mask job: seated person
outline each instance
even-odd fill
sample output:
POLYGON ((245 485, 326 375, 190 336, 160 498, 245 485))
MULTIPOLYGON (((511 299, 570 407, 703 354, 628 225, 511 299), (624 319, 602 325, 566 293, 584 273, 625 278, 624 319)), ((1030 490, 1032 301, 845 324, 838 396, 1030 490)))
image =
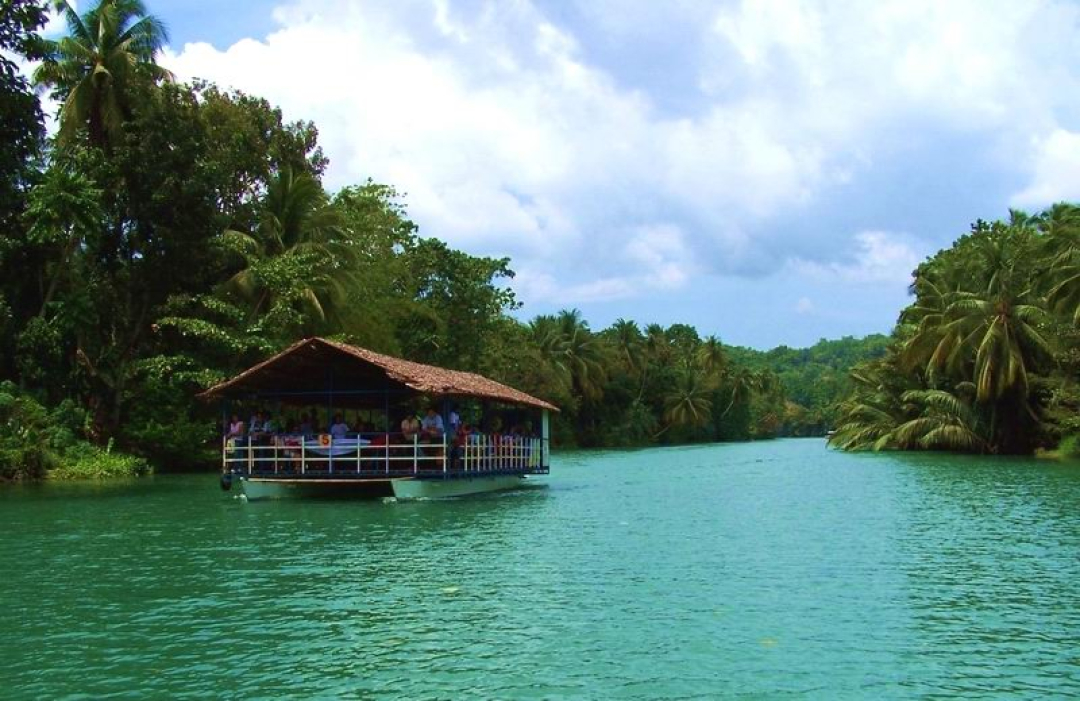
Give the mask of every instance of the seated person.
POLYGON ((460 423, 453 437, 451 452, 451 465, 453 469, 461 469, 466 450, 472 436, 472 428, 466 423, 460 423))
POLYGON ((260 410, 253 415, 247 424, 248 428, 249 434, 253 439, 261 439, 263 432, 264 413, 260 410))
POLYGON ((315 435, 314 424, 309 415, 305 413, 301 417, 298 432, 305 437, 311 437, 315 435))
POLYGON ((444 431, 444 425, 443 420, 434 407, 429 407, 425 416, 421 424, 421 436, 423 440, 431 442, 441 442, 444 431))
POLYGON ((349 431, 349 427, 343 420, 340 414, 336 414, 330 427, 329 432, 334 440, 344 439, 349 431))
POLYGON ((419 420, 415 416, 410 414, 405 417, 401 422, 400 426, 404 442, 412 442, 415 438, 419 436, 421 429, 421 425, 419 420))
POLYGON ((226 436, 229 439, 233 439, 242 438, 245 433, 245 426, 244 422, 240 420, 238 414, 233 414, 230 422, 228 422, 226 436))

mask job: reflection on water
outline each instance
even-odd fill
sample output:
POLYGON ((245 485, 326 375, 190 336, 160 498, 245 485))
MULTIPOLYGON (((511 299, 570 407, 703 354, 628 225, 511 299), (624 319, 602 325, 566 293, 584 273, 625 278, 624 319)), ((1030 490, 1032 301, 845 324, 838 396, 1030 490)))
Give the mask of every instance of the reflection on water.
POLYGON ((0 686, 16 696, 300 696, 420 698, 709 697, 720 695, 896 698, 971 695, 1058 697, 1080 694, 1080 471, 1075 465, 934 455, 845 455, 825 450, 820 440, 562 455, 542 488, 439 502, 294 501, 243 503, 217 490, 215 477, 163 477, 126 484, 21 486, 0 488, 3 636, 0 640, 0 686))

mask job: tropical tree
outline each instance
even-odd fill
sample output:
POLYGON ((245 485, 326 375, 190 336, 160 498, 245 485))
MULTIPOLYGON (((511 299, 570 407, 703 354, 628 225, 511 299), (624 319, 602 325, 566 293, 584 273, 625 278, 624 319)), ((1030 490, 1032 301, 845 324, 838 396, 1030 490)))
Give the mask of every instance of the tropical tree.
POLYGON ((1052 348, 1039 329, 1049 321, 1046 311, 1036 303, 1029 302, 1026 294, 1014 295, 1005 290, 991 296, 981 296, 970 293, 958 293, 957 298, 950 306, 949 343, 958 350, 974 354, 974 377, 977 401, 984 402, 995 400, 1010 392, 1026 395, 1029 385, 1029 371, 1034 362, 1052 356, 1052 348))
POLYGON ((561 352, 574 388, 583 398, 595 400, 602 396, 605 373, 600 341, 590 330, 579 309, 561 310, 557 317, 557 322, 562 344, 561 352))
POLYGON ((610 329, 610 335, 618 358, 624 369, 630 373, 635 373, 641 369, 643 359, 642 355, 644 338, 638 325, 634 321, 618 318, 610 329))
POLYGON ((727 355, 719 338, 714 335, 709 335, 700 345, 697 351, 697 360, 702 370, 711 377, 719 377, 726 371, 728 364, 727 355))
POLYGON ((829 439, 829 444, 844 450, 880 450, 893 447, 894 430, 912 417, 909 406, 903 402, 902 396, 911 386, 908 375, 901 370, 902 365, 894 354, 884 358, 861 365, 851 372, 854 388, 850 396, 841 403, 839 410, 840 417, 838 427, 829 439))
POLYGON ((1080 207, 1059 203, 1046 212, 1040 220, 1040 230, 1044 233, 1043 246, 1045 259, 1049 264, 1048 274, 1044 276, 1046 282, 1048 304, 1054 310, 1070 317, 1074 325, 1080 325, 1080 207))
POLYGON ((753 392, 760 388, 760 377, 751 369, 744 367, 737 367, 728 372, 724 379, 724 383, 728 397, 725 408, 720 416, 724 416, 731 411, 733 407, 740 403, 748 402, 753 392))
MULTIPOLYGON (((915 406, 920 415, 895 427, 888 435, 892 447, 906 449, 915 448, 972 452, 985 452, 991 447, 980 433, 980 423, 978 415, 970 401, 945 390, 930 389, 926 390, 909 390, 902 395, 902 401, 915 406)), ((970 396, 974 390, 972 383, 961 383, 956 390, 970 396)))
POLYGON ((336 210, 331 206, 319 182, 309 173, 286 167, 271 182, 263 202, 257 228, 251 233, 229 230, 222 237, 223 244, 243 260, 244 265, 224 283, 223 291, 246 302, 251 321, 264 314, 271 315, 273 322, 280 327, 311 325, 311 320, 325 322, 341 309, 347 293, 347 283, 354 271, 349 264, 355 259, 355 250, 336 210))
POLYGON ((711 398, 714 387, 704 374, 687 368, 677 373, 675 383, 664 395, 664 420, 667 424, 661 433, 673 426, 699 427, 707 424, 712 417, 713 406, 711 398))
POLYGON ((55 0, 55 7, 67 21, 68 35, 57 41, 48 41, 45 45, 45 58, 34 74, 34 82, 41 88, 51 88, 63 103, 59 119, 59 139, 69 143, 83 126, 88 129, 90 143, 98 147, 119 143, 123 124, 132 117, 132 85, 137 82, 171 80, 171 74, 155 62, 156 55, 167 42, 167 32, 161 21, 149 14, 141 0, 102 0, 81 15, 65 0, 55 0))
POLYGON ((41 182, 31 191, 28 205, 27 218, 31 224, 28 233, 29 240, 44 249, 46 264, 43 268, 43 294, 38 316, 44 317, 57 292, 62 281, 73 276, 75 265, 75 254, 85 243, 86 238, 100 229, 104 213, 101 204, 102 191, 83 174, 55 164, 44 176, 41 182))

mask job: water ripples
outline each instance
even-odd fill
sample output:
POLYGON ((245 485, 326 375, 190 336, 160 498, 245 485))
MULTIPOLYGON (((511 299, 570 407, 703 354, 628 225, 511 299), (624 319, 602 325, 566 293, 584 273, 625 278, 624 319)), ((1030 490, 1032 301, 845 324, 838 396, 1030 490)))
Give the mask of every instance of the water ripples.
POLYGON ((4 620, 2 688, 15 697, 82 697, 587 698, 843 697, 892 698, 1000 695, 1035 698, 1080 695, 1080 469, 1040 462, 929 456, 852 456, 825 451, 818 440, 661 450, 563 454, 544 488, 441 502, 410 503, 291 501, 246 504, 221 496, 212 477, 167 477, 125 485, 0 489, 6 527, 0 547, 4 620))

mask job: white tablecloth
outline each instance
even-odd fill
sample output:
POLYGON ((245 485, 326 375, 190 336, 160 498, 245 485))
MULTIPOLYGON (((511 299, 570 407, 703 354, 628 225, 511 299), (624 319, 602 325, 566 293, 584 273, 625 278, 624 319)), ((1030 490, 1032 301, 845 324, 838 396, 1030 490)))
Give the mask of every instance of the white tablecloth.
POLYGON ((320 444, 319 438, 314 438, 309 438, 305 440, 305 450, 318 455, 329 457, 335 457, 352 454, 356 452, 359 446, 371 444, 368 439, 358 438, 348 438, 334 439, 329 447, 320 444))

